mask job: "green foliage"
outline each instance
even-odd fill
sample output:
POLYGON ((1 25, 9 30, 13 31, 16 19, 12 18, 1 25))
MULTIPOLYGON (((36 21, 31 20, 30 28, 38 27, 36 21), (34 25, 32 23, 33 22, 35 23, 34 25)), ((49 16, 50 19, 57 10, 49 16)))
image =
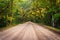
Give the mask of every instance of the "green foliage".
POLYGON ((56 13, 58 14, 54 14, 54 18, 55 22, 59 20, 60 18, 60 13, 56 13))
POLYGON ((53 26, 52 23, 54 23, 55 27, 56 25, 59 26, 60 26, 59 24, 60 24, 59 22, 60 18, 60 1, 58 0, 59 1, 55 0, 24 0, 26 1, 22 0, 7 0, 3 1, 5 0, 0 0, 0 20, 1 24, 0 22, 0 27, 4 27, 5 26, 14 24, 18 24, 22 22, 30 21, 38 23, 43 23, 47 25, 53 26), (52 20, 52 16, 53 18, 55 20, 52 20), (52 22, 52 21, 53 21, 53 22, 52 22))
POLYGON ((59 25, 60 27, 60 13, 58 13, 54 15, 54 19, 56 28, 60 28, 59 25))
POLYGON ((3 28, 1 27, 6 26, 6 20, 3 18, 4 19, 0 18, 0 28, 3 28))
POLYGON ((9 5, 9 1, 8 0, 4 1, 1 0, 0 3, 0 27, 4 27, 8 25, 9 23, 8 17, 7 16, 9 12, 10 14, 9 8, 10 10, 9 5))

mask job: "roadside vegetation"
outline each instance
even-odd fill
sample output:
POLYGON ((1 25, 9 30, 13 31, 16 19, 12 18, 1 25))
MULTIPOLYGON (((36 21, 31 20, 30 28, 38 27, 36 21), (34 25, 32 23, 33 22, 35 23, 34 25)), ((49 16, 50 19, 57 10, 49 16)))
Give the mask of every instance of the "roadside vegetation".
POLYGON ((37 23, 41 23, 52 27, 56 28, 60 30, 60 0, 7 0, 3 1, 5 0, 0 0, 0 28, 4 28, 10 26, 11 25, 15 25, 29 21, 37 23))

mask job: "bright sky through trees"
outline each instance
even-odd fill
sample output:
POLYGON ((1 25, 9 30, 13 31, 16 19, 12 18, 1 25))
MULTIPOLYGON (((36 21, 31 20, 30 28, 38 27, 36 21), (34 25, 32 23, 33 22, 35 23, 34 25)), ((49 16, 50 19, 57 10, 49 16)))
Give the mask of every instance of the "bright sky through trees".
POLYGON ((27 0, 20 0, 24 2, 29 1, 27 0))
POLYGON ((26 2, 30 2, 32 0, 22 0, 20 1, 26 2))

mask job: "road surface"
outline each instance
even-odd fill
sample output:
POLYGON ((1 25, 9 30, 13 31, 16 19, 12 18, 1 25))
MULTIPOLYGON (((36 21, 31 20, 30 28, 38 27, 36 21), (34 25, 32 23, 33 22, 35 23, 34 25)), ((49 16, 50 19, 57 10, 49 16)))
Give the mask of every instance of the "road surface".
POLYGON ((38 24, 30 22, 25 22, 27 23, 20 24, 16 26, 2 32, 0 32, 0 40, 60 40, 60 35, 58 35, 55 33, 43 27, 38 25, 38 24))

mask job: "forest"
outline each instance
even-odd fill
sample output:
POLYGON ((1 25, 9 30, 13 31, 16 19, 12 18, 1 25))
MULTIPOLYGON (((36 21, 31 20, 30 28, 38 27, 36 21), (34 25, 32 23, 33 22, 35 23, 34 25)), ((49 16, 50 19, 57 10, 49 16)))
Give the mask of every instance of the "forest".
POLYGON ((6 27, 10 25, 15 25, 26 22, 30 21, 33 22, 37 23, 41 23, 45 25, 51 26, 55 28, 60 29, 60 0, 0 0, 0 28, 2 28, 6 27))

